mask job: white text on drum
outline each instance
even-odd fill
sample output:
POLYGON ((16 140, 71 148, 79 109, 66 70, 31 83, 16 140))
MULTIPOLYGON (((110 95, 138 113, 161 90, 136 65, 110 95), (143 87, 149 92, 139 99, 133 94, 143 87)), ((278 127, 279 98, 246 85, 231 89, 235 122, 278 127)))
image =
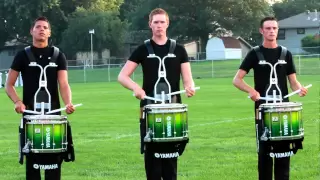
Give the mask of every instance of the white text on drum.
POLYGON ((284 120, 283 124, 284 122, 284 135, 288 135, 288 116, 286 115, 283 116, 283 122, 284 120))
POLYGON ((167 118, 167 136, 171 137, 172 136, 171 129, 172 131, 171 126, 171 118, 169 115, 167 118))
POLYGON ((290 152, 276 153, 271 153, 269 154, 271 158, 275 158, 274 157, 276 158, 280 158, 289 157, 294 155, 293 151, 288 151, 290 152))
POLYGON ((174 158, 179 157, 179 153, 177 152, 173 153, 156 153, 153 155, 157 158, 174 158))
POLYGON ((50 135, 51 131, 50 133, 51 129, 49 128, 50 127, 46 128, 46 148, 50 148, 50 139, 51 141, 50 135))
POLYGON ((38 169, 47 170, 54 169, 58 169, 58 164, 44 165, 35 164, 33 165, 34 169, 38 169))

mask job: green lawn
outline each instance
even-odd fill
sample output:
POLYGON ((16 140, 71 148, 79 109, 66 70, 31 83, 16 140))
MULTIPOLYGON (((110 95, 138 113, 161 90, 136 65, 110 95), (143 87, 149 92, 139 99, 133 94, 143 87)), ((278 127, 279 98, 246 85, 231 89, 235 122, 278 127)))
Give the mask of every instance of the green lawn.
MULTIPOLYGON (((257 180, 257 160, 253 111, 253 102, 248 99, 246 94, 233 87, 232 82, 232 77, 225 78, 207 78, 195 79, 196 85, 202 87, 193 98, 184 98, 183 102, 188 105, 190 138, 190 142, 187 146, 184 154, 179 159, 178 180, 257 180)), ((71 83, 73 94, 73 103, 83 103, 83 106, 78 108, 76 112, 68 117, 72 126, 77 160, 73 163, 63 163, 63 180, 145 180, 143 156, 139 154, 139 147, 138 100, 132 97, 132 93, 125 89, 115 82, 98 82, 96 83, 71 83)), ((302 84, 313 84, 309 91, 309 95, 303 98, 294 95, 291 100, 302 102, 305 133, 304 148, 292 157, 291 168, 291 180, 319 180, 319 96, 320 80, 319 75, 313 75, 297 76, 302 84)), ((0 123, 0 170, 1 180, 24 180, 25 166, 21 166, 18 162, 18 128, 20 116, 13 111, 13 105, 9 100, 4 90, 0 89, 1 114, 0 123)), ((104 78, 102 73, 94 75, 100 79, 104 78)), ((252 84, 252 78, 247 78, 248 83, 252 84)), ((232 70, 236 66, 227 68, 232 70)), ((21 88, 17 89, 21 94, 21 88)))

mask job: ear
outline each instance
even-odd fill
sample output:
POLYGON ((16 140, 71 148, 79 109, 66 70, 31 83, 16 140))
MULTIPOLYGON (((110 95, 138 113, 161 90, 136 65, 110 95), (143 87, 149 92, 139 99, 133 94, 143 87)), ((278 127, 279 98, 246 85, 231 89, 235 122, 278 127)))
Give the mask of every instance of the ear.
POLYGON ((263 32, 262 28, 259 28, 260 35, 261 33, 263 36, 263 32))
POLYGON ((33 35, 32 31, 32 27, 30 30, 30 35, 32 36, 33 35))
POLYGON ((149 20, 148 25, 149 23, 149 28, 152 29, 151 26, 152 21, 151 23, 149 20))

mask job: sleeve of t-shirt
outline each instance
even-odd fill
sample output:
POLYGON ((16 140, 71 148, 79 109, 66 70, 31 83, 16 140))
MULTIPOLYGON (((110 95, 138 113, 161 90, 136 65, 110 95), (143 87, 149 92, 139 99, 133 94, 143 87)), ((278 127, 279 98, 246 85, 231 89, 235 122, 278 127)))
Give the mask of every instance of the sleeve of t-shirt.
POLYGON ((24 52, 23 51, 19 51, 21 52, 18 52, 14 58, 14 59, 11 65, 11 69, 16 70, 14 71, 20 72, 22 71, 24 64, 23 62, 25 58, 24 52))
POLYGON ((65 56, 63 52, 62 54, 60 51, 57 61, 57 65, 58 65, 57 69, 58 71, 61 70, 67 70, 67 61, 65 56))
POLYGON ((142 48, 146 48, 144 46, 140 46, 138 47, 133 51, 128 60, 129 60, 138 64, 142 62, 142 60, 146 58, 145 56, 144 58, 144 54, 146 53, 142 52, 145 50, 142 48))
POLYGON ((186 62, 190 62, 189 61, 188 55, 186 50, 182 45, 181 47, 181 57, 180 62, 181 64, 186 62))
POLYGON ((296 73, 296 69, 295 66, 291 52, 287 51, 287 64, 286 68, 287 66, 286 71, 288 76, 289 75, 295 73, 296 73))
POLYGON ((247 54, 246 56, 242 62, 239 68, 240 69, 241 69, 247 72, 248 74, 249 72, 254 66, 254 62, 256 58, 256 55, 254 50, 250 50, 247 54))

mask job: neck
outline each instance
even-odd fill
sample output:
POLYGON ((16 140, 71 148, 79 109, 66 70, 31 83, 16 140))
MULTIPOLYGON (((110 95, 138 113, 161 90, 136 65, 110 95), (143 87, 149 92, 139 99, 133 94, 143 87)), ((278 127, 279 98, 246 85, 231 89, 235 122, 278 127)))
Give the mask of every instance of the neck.
POLYGON ((263 44, 264 47, 269 48, 276 48, 278 45, 276 41, 264 41, 263 44))
POLYGON ((43 42, 35 41, 34 40, 33 45, 34 47, 39 48, 44 48, 48 46, 48 42, 46 41, 43 42))
POLYGON ((157 36, 153 36, 152 39, 156 44, 161 45, 167 44, 166 43, 168 38, 165 36, 159 36, 161 37, 157 36))

